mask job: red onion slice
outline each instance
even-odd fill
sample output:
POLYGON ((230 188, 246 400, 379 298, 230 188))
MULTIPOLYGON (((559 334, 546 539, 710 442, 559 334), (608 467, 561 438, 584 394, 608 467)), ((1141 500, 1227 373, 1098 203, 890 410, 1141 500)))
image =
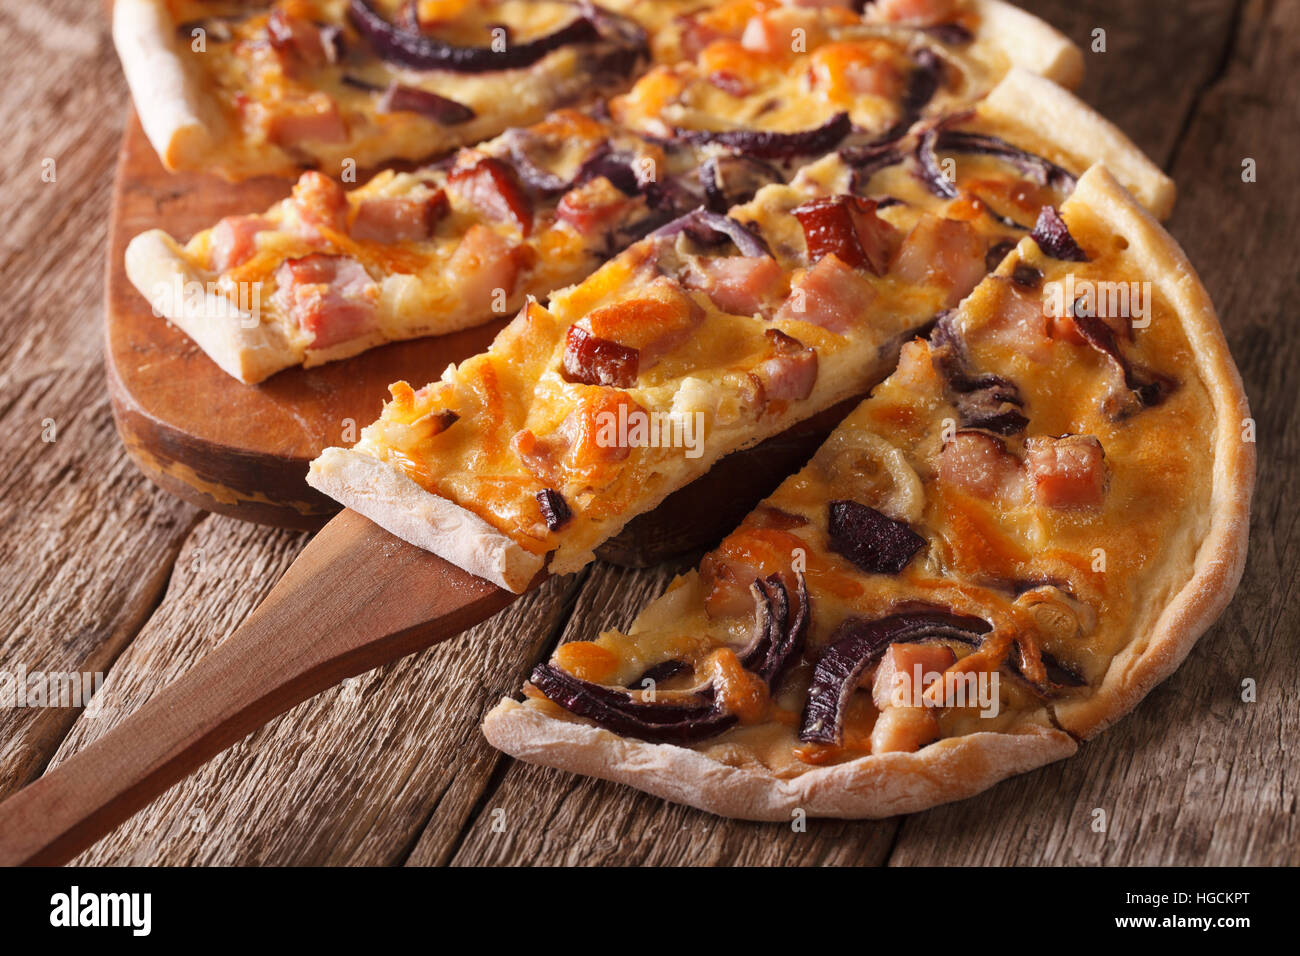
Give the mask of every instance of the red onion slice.
POLYGON ((937 611, 896 614, 873 621, 862 618, 848 618, 834 632, 815 666, 801 722, 800 740, 835 745, 842 743, 844 712, 849 699, 868 667, 877 660, 891 643, 908 643, 939 639, 951 639, 974 645, 992 629, 989 623, 979 618, 937 611))
MULTIPOLYGON (((523 43, 508 43, 504 51, 490 48, 459 46, 400 27, 386 20, 365 0, 350 0, 348 11, 349 21, 382 59, 411 69, 424 70, 438 69, 466 73, 478 73, 527 67, 561 47, 607 39, 619 46, 627 46, 634 34, 622 24, 607 37, 598 28, 598 23, 609 24, 622 19, 589 4, 580 5, 578 17, 551 33, 523 43)), ((628 70, 633 68, 641 56, 632 50, 635 55, 626 56, 628 70)))
POLYGON ((829 152, 850 133, 852 125, 848 112, 840 112, 822 125, 812 129, 788 133, 744 129, 720 131, 696 130, 678 130, 677 135, 682 141, 697 145, 713 143, 725 146, 745 155, 766 159, 780 159, 829 152))
POLYGON ((925 539, 911 530, 906 523, 892 519, 874 509, 851 500, 837 500, 830 503, 828 510, 828 524, 831 550, 842 556, 867 573, 886 574, 898 574, 926 544, 925 539))

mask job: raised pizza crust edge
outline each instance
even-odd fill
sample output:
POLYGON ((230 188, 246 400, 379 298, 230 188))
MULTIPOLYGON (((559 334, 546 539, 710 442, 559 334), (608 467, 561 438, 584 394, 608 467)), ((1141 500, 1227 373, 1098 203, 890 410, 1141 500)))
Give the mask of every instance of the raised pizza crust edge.
POLYGON ((544 565, 544 557, 528 551, 478 516, 444 498, 429 493, 396 468, 371 456, 341 448, 328 448, 312 462, 307 478, 308 484, 410 543, 436 554, 467 571, 515 593, 523 593, 544 565))
POLYGON ((1084 60, 1082 52, 1069 38, 1035 15, 1001 0, 973 0, 972 6, 980 20, 977 39, 986 39, 1001 50, 1013 65, 1043 76, 1071 89, 1081 82, 1084 72, 1084 60))
POLYGON ((226 124, 215 104, 205 93, 197 65, 186 55, 176 34, 176 27, 162 0, 116 0, 113 10, 112 35, 142 127, 165 167, 171 171, 183 168, 202 168, 224 137, 226 124))
POLYGON ((1172 212, 1176 196, 1176 187, 1172 179, 1157 166, 1115 125, 1067 90, 1041 75, 1016 66, 995 86, 977 108, 979 114, 1049 141, 1082 170, 1099 161, 1159 220, 1166 220, 1172 212))
POLYGON ((866 756, 842 764, 813 769, 793 778, 779 778, 759 768, 730 766, 691 749, 624 738, 589 724, 553 718, 506 697, 486 715, 482 731, 493 746, 522 760, 630 785, 668 800, 727 817, 764 821, 789 821, 797 809, 812 817, 877 818, 919 811, 941 803, 975 795, 1003 779, 1072 755, 1078 746, 1069 735, 1046 726, 1029 727, 1022 734, 982 733, 938 741, 915 753, 894 753, 866 756))
POLYGON ((1256 459, 1254 444, 1243 439, 1242 431, 1250 414, 1247 398, 1211 301, 1179 244, 1126 192, 1106 169, 1098 167, 1085 174, 1071 199, 1091 207, 1130 241, 1129 253, 1142 263, 1142 270, 1176 308, 1196 359, 1196 366, 1215 409, 1214 463, 1210 507, 1210 526, 1197 551, 1190 577, 1159 615, 1151 635, 1135 641, 1114 657, 1097 693, 1081 701, 1059 703, 1054 709, 1057 723, 1079 738, 1091 738, 1132 709, 1145 695, 1178 667, 1196 642, 1227 606, 1240 582, 1246 558, 1256 459))
POLYGON ((225 372, 246 384, 258 383, 274 373, 299 363, 299 358, 278 326, 239 308, 234 300, 206 286, 207 279, 191 266, 174 240, 162 230, 155 229, 139 234, 129 242, 124 256, 127 278, 150 303, 156 313, 179 327, 225 372), (194 283, 203 287, 202 296, 194 296, 186 289, 194 283))

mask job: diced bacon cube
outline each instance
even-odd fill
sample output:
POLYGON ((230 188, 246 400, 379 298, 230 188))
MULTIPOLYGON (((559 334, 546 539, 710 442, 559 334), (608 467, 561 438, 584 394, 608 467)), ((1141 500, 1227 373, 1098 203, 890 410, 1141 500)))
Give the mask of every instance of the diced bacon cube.
POLYGON ((1044 304, 1040 295, 1024 289, 1005 277, 993 277, 988 284, 989 296, 988 307, 981 309, 981 314, 989 316, 988 320, 979 327, 977 335, 981 338, 1039 362, 1050 361, 1052 341, 1048 331, 1048 318, 1044 312, 1044 304))
POLYGON ((877 294, 871 283, 833 254, 824 256, 793 283, 792 292, 774 317, 779 320, 798 320, 811 323, 836 333, 841 333, 866 318, 877 294))
POLYGON ((556 217, 584 236, 601 233, 619 220, 635 201, 617 189, 609 179, 603 176, 598 176, 566 192, 559 201, 556 210, 556 217))
POLYGON ((762 361, 756 369, 756 373, 763 384, 765 397, 770 401, 799 401, 805 399, 812 391, 818 375, 818 359, 816 351, 776 329, 767 329, 765 334, 773 344, 773 356, 762 361))
POLYGON ((733 314, 747 316, 763 313, 771 305, 783 297, 786 291, 786 278, 784 272, 774 259, 766 256, 729 256, 705 260, 700 264, 701 274, 690 279, 688 286, 702 290, 720 310, 733 314))
POLYGON ((456 279, 458 292, 467 314, 482 315, 492 311, 497 302, 508 299, 513 292, 525 262, 521 247, 483 224, 474 224, 469 229, 448 261, 447 273, 456 279))
POLYGON ((245 262, 255 252, 255 238, 258 233, 271 228, 272 224, 267 220, 257 216, 234 216, 222 218, 212 230, 211 239, 211 263, 214 271, 225 272, 245 262))
POLYGON ((306 142, 333 143, 347 142, 348 130, 335 102, 328 94, 318 92, 310 95, 301 106, 292 110, 273 114, 269 122, 267 135, 272 142, 283 147, 289 147, 306 142))
POLYGON ((926 214, 913 228, 901 245, 892 264, 892 273, 907 283, 918 285, 929 284, 948 290, 947 305, 954 305, 974 289, 986 273, 986 249, 977 231, 966 222, 933 216, 926 214))
POLYGON ((455 168, 448 176, 448 186, 461 196, 489 222, 516 224, 524 237, 530 234, 534 222, 534 213, 531 201, 524 191, 513 168, 495 157, 480 156, 455 168))
POLYGON ((931 26, 951 19, 957 11, 959 0, 877 0, 867 11, 871 18, 882 21, 901 23, 914 26, 931 26))
POLYGON ((921 707, 920 697, 957 659, 951 649, 941 644, 909 643, 894 643, 887 648, 877 668, 872 688, 873 701, 881 711, 893 707, 921 707), (916 679, 919 673, 920 679, 919 686, 916 679))
POLYGON ((942 447, 939 457, 938 473, 941 481, 960 488, 982 499, 989 500, 996 498, 1015 500, 1022 492, 1023 476, 1020 463, 1016 457, 1007 451, 1003 442, 994 436, 979 431, 960 431, 942 447))
POLYGON ((1059 438, 1040 436, 1032 437, 1026 440, 1027 455, 1026 459, 1034 501, 1039 505, 1061 509, 1098 507, 1103 503, 1106 486, 1106 469, 1102 445, 1096 436, 1069 435, 1059 438))
POLYGON ((323 349, 364 337, 374 330, 379 289, 360 263, 348 257, 315 254, 284 262, 275 272, 276 290, 271 301, 310 336, 311 348, 323 349))
POLYGON ((358 206, 350 232, 354 239, 387 243, 428 239, 438 219, 447 212, 448 205, 445 193, 441 189, 412 196, 374 197, 363 199, 358 206))
POLYGON ((306 17, 289 12, 282 8, 275 8, 267 20, 267 33, 270 44, 279 56, 286 73, 296 75, 304 68, 314 68, 336 60, 338 49, 335 45, 337 29, 331 30, 319 26, 306 17))

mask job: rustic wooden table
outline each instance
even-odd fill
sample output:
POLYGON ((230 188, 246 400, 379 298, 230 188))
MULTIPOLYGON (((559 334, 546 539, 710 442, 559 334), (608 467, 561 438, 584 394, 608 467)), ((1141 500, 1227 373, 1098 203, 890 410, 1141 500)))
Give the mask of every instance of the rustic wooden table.
MULTIPOLYGON (((1258 421, 1259 476, 1249 564, 1237 599, 1177 673, 1129 717, 1068 760, 999 785, 975 799, 910 817, 859 823, 811 820, 806 832, 718 819, 616 786, 516 763, 486 745, 478 720, 557 640, 623 624, 671 578, 672 567, 633 572, 600 565, 549 585, 455 641, 353 680, 295 708, 207 765, 78 858, 87 864, 614 864, 1297 863, 1300 829, 1296 813, 1300 605, 1293 592, 1300 550, 1296 470, 1300 465, 1300 320, 1295 295, 1300 267, 1300 4, 1292 0, 1025 0, 1089 51, 1084 97, 1128 131, 1178 182, 1181 196, 1171 229, 1186 247, 1218 307, 1258 421), (1254 703, 1241 700, 1247 677, 1258 685, 1254 703), (1106 811, 1106 832, 1094 830, 1097 807, 1106 811), (1242 181, 1248 159, 1257 181, 1242 181)), ((114 432, 101 369, 103 251, 112 177, 128 99, 100 8, 77 0, 0 7, 0 473, 0 671, 105 672, 100 711, 42 708, 0 709, 0 798, 102 734, 225 637, 254 607, 303 547, 307 536, 204 514, 156 489, 132 467, 114 432)))

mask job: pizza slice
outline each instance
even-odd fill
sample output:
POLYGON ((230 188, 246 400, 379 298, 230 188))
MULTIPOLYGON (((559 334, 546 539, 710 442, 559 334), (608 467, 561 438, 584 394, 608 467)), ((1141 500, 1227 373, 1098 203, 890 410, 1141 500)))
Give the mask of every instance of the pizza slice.
POLYGON ((863 17, 842 6, 792 6, 772 0, 732 0, 683 17, 682 59, 661 61, 638 79, 630 91, 609 101, 610 114, 626 127, 660 137, 734 152, 738 146, 749 159, 776 161, 826 152, 850 134, 871 137, 909 126, 915 119, 971 106, 1013 68, 1024 69, 1073 88, 1082 76, 1082 55, 1075 45, 1039 18, 997 0, 926 0, 868 5, 863 17))
POLYGON ((1174 669, 1231 598, 1245 559, 1255 454, 1244 433, 1250 410, 1210 302, 1180 248, 1102 166, 1095 166, 1059 210, 1045 207, 1034 228, 965 301, 904 347, 896 371, 836 429, 817 454, 623 632, 564 644, 533 671, 522 702, 507 697, 487 715, 483 729, 492 744, 521 759, 616 781, 724 816, 786 821, 799 809, 811 816, 884 817, 967 797, 1009 776, 1066 756, 1125 713, 1174 669))
MULTIPOLYGON (((661 96, 659 113, 651 118, 642 86, 636 96, 637 112, 627 123, 600 117, 597 111, 560 110, 530 127, 513 129, 444 163, 406 173, 387 171, 351 192, 318 171, 303 173, 290 199, 261 214, 229 217, 182 244, 158 229, 134 238, 126 253, 127 275, 159 315, 181 327, 224 371, 250 384, 280 370, 346 358, 385 342, 453 331, 515 312, 529 295, 541 298, 586 276, 605 260, 668 219, 701 205, 719 213, 749 198, 765 183, 785 181, 804 164, 837 149, 869 149, 893 141, 918 116, 969 104, 988 92, 991 79, 1009 57, 994 57, 995 41, 937 36, 925 26, 863 26, 857 16, 838 8, 803 9, 750 3, 742 35, 800 37, 801 52, 746 53, 771 66, 748 76, 745 89, 709 99, 718 71, 696 66, 676 77, 678 96, 661 96), (774 118, 788 118, 799 94, 791 78, 812 72, 845 88, 833 106, 852 105, 810 131, 782 131, 774 118), (680 122, 683 102, 690 102, 693 122, 728 123, 726 132, 674 128, 673 135, 659 136, 668 121, 680 122), (871 94, 849 81, 869 67, 890 80, 871 94)), ((696 57, 702 63, 738 46, 725 36, 713 39, 696 57)), ((1037 65, 1063 73, 1061 56, 1037 65)))
POLYGON ((922 122, 890 142, 841 151, 802 169, 790 184, 768 184, 748 203, 721 214, 696 209, 633 245, 580 284, 552 295, 548 308, 530 301, 484 353, 447 369, 441 379, 417 390, 399 381, 378 421, 366 428, 354 449, 328 448, 311 466, 308 483, 391 531, 505 588, 523 590, 546 563, 554 574, 575 571, 591 561, 593 549, 728 453, 753 445, 831 406, 868 391, 890 369, 900 341, 960 301, 1035 223, 1041 207, 1058 205, 1073 187, 1080 157, 1116 156, 1138 192, 1163 209, 1171 199, 1170 182, 1111 127, 1052 82, 1014 70, 1002 89, 969 114, 922 122), (1048 98, 1050 116, 1077 115, 1077 137, 1027 125, 1017 105, 1025 98, 1048 98))
MULTIPOLYGON (((648 62, 648 40, 640 23, 601 6, 544 0, 279 0, 257 3, 192 0, 119 0, 114 6, 113 36, 144 130, 168 169, 208 171, 236 180, 264 174, 292 174, 309 165, 339 176, 345 168, 369 168, 389 159, 417 160, 487 139, 510 127, 530 125, 557 107, 587 102, 626 85, 648 62)), ((676 7, 671 1, 659 15, 647 4, 631 4, 654 20, 676 7)))
POLYGON ((689 158, 578 110, 559 110, 532 127, 514 129, 479 147, 461 149, 450 161, 411 172, 385 171, 351 192, 317 171, 302 174, 289 197, 262 214, 227 217, 182 245, 162 230, 150 230, 132 239, 125 254, 126 274, 159 315, 178 325, 226 372, 246 383, 256 383, 285 368, 317 365, 353 355, 385 342, 453 331, 514 313, 529 298, 581 280, 608 257, 677 213, 676 196, 665 187, 677 180, 689 158))

